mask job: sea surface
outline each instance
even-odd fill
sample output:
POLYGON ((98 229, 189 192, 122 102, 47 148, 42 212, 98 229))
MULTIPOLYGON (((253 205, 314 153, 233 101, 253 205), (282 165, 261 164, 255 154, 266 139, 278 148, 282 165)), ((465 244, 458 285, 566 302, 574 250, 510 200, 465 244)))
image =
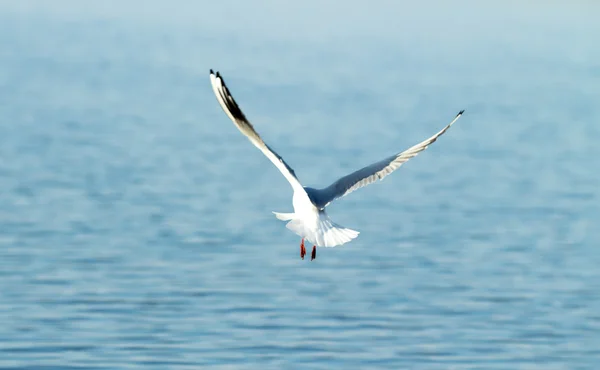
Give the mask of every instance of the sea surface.
POLYGON ((0 369, 600 369, 600 4, 592 1, 554 2, 402 2, 380 1, 338 3, 302 2, 167 1, 48 2, 26 0, 0 3, 0 369), (208 73, 211 68, 222 72, 234 97, 267 143, 289 163, 305 186, 321 187, 350 172, 409 147, 438 131, 463 108, 466 114, 431 147, 383 181, 360 190, 332 204, 327 211, 335 222, 361 232, 357 239, 339 248, 319 248, 315 262, 299 259, 299 238, 270 212, 292 212, 291 188, 274 166, 240 134, 219 107, 210 87, 208 73))

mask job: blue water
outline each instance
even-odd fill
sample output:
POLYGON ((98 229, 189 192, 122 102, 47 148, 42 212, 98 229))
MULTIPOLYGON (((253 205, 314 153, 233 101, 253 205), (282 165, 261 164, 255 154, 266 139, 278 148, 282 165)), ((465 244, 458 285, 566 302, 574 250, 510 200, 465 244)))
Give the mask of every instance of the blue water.
POLYGON ((0 3, 0 369, 597 369, 600 365, 600 108, 599 5, 586 1, 529 5, 508 2, 496 5, 374 2, 340 5, 214 2, 80 2, 61 0, 49 3, 31 1, 0 3), (209 68, 221 70, 238 102, 266 141, 284 157, 307 186, 325 186, 341 175, 408 147, 441 129, 461 108, 467 113, 437 142, 384 181, 358 191, 329 207, 331 219, 362 234, 344 247, 319 249, 316 262, 299 260, 299 240, 270 211, 291 212, 291 188, 274 167, 238 132, 220 109, 207 81, 209 68))

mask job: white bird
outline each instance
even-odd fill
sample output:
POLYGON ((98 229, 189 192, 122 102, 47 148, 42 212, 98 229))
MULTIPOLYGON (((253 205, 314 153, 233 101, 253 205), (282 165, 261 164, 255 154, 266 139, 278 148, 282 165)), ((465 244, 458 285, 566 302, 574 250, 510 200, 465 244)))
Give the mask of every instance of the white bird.
POLYGON ((299 181, 293 169, 271 148, 266 144, 255 130, 231 95, 221 75, 211 69, 210 74, 211 85, 219 103, 224 111, 238 128, 279 170, 291 185, 293 190, 293 213, 283 213, 273 212, 278 219, 288 222, 286 227, 302 237, 300 248, 300 255, 303 260, 306 253, 304 243, 305 239, 313 244, 311 260, 316 259, 316 246, 323 247, 335 247, 346 243, 357 237, 359 232, 341 226, 333 222, 328 216, 325 209, 331 202, 369 184, 382 179, 397 169, 411 158, 424 150, 446 131, 463 114, 464 110, 460 111, 448 125, 431 137, 398 154, 393 155, 354 172, 339 179, 326 188, 318 189, 303 186, 299 181))

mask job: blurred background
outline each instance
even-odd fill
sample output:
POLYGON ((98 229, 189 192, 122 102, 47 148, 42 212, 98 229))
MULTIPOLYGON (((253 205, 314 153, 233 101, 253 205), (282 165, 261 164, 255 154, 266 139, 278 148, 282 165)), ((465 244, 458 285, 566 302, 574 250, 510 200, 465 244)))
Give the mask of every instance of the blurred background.
POLYGON ((600 5, 594 1, 455 1, 282 2, 276 1, 19 1, 0 1, 0 369, 597 369, 600 363, 600 161, 600 21, 600 5), (316 261, 299 260, 299 239, 270 213, 292 211, 290 187, 274 166, 239 133, 218 105, 209 85, 208 69, 220 70, 239 104, 266 141, 286 159, 306 186, 323 187, 345 174, 407 148, 440 130, 462 108, 467 112, 441 139, 384 181, 356 192, 329 207, 331 219, 362 234, 352 242, 339 248, 319 249, 316 261))

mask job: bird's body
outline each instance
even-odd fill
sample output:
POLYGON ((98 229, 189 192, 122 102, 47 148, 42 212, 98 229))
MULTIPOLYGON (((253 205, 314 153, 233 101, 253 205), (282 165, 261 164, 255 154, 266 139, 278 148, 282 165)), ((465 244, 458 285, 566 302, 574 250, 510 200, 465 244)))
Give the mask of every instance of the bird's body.
POLYGON ((353 230, 345 228, 332 222, 326 212, 325 207, 319 208, 311 199, 310 194, 319 194, 319 190, 306 187, 301 191, 294 190, 293 201, 294 213, 280 213, 274 212, 277 218, 284 221, 289 221, 286 227, 315 245, 322 247, 333 247, 344 244, 357 237, 359 233, 353 230))
POLYGON ((210 74, 211 85, 218 101, 225 112, 242 133, 274 164, 289 182, 293 190, 292 204, 294 209, 294 213, 283 213, 273 212, 278 219, 288 222, 286 227, 302 237, 301 248, 301 258, 306 254, 304 243, 305 239, 314 244, 311 259, 316 257, 316 246, 323 247, 335 247, 346 243, 357 237, 359 232, 335 224, 326 213, 326 207, 333 201, 348 194, 353 191, 383 178, 398 168, 404 163, 424 150, 449 128, 465 111, 460 111, 453 120, 438 133, 418 144, 406 150, 365 167, 339 179, 326 188, 318 189, 302 186, 293 170, 280 156, 265 143, 245 116, 231 95, 223 79, 217 71, 216 75, 211 69, 210 74))

